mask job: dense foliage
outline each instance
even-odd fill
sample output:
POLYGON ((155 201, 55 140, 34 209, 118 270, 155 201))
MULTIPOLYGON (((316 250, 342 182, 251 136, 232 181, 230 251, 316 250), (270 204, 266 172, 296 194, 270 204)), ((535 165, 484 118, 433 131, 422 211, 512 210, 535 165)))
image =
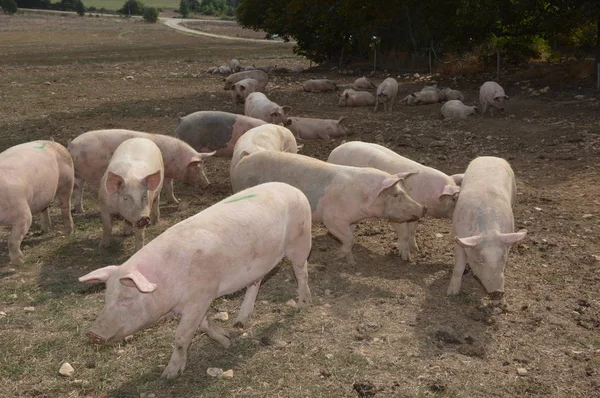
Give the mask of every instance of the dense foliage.
POLYGON ((120 9, 116 11, 120 14, 129 15, 142 15, 144 11, 145 6, 144 5, 140 0, 127 0, 124 4, 121 9, 120 9))
POLYGON ((145 22, 150 23, 155 23, 158 21, 159 13, 157 9, 153 7, 145 7, 143 13, 143 18, 145 22))
POLYGON ((10 15, 14 14, 17 12, 18 8, 17 4, 15 0, 0 0, 0 8, 1 6, 3 12, 10 15))
POLYGON ((16 4, 17 4, 19 8, 34 9, 47 9, 65 11, 76 11, 80 15, 85 15, 85 6, 81 0, 61 0, 57 2, 53 3, 49 0, 16 0, 16 4))

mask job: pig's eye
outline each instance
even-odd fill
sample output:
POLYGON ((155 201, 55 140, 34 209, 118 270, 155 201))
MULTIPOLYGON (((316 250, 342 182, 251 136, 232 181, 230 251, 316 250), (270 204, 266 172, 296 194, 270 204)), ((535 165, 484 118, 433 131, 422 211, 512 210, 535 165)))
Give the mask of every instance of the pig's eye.
POLYGON ((142 198, 143 201, 147 201, 147 194, 144 194, 142 198))
POLYGON ((123 198, 124 201, 128 201, 130 198, 130 196, 129 195, 125 195, 123 198))

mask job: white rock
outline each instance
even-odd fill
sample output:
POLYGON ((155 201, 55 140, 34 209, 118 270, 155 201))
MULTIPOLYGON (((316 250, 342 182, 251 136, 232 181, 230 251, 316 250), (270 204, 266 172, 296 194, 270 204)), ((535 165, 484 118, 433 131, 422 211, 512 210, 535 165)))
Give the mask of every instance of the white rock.
POLYGON ((539 90, 540 93, 547 93, 550 89, 550 87, 548 86, 545 87, 539 90))
POLYGON ((125 353, 125 350, 121 349, 117 351, 117 355, 120 355, 125 353))
POLYGON ((435 236, 438 238, 442 238, 444 235, 440 233, 436 233, 435 236))
POLYGON ((24 307, 23 311, 24 310, 26 312, 31 312, 35 311, 35 307, 31 306, 27 307, 24 307))
POLYGON ((537 211, 542 211, 542 208, 536 207, 533 208, 537 211))
POLYGON ((296 302, 292 299, 288 300, 285 304, 287 306, 296 308, 295 307, 297 306, 296 302))
POLYGON ((217 314, 213 315, 212 319, 214 320, 227 321, 229 318, 229 316, 227 312, 218 312, 217 314))
POLYGON ((583 95, 577 95, 576 94, 575 99, 580 100, 582 100, 586 97, 583 95))
POLYGON ((226 371, 221 373, 219 376, 219 378, 226 379, 232 379, 233 377, 233 371, 234 370, 230 369, 226 371))
POLYGON ((190 202, 185 200, 181 200, 178 206, 178 211, 184 211, 188 209, 190 205, 190 202))
POLYGON ((60 368, 59 370, 59 374, 66 377, 70 377, 73 376, 75 370, 74 369, 68 362, 64 362, 60 368))
POLYGON ((126 76, 125 79, 128 80, 133 80, 134 78, 134 77, 130 75, 131 76, 126 76))
POLYGON ((593 217, 593 214, 585 214, 582 216, 584 219, 588 219, 593 217))
POLYGON ((208 375, 212 377, 219 377, 223 372, 224 371, 220 368, 208 368, 206 372, 207 374, 208 375))
POLYGON ((0 317, 6 316, 7 315, 4 311, 0 311, 0 317))
POLYGON ((412 76, 415 78, 420 78, 420 74, 418 73, 416 73, 412 76))
POLYGON ((12 294, 7 297, 10 299, 16 299, 18 298, 17 294, 12 294))
POLYGON ((520 376, 526 376, 528 373, 527 369, 523 368, 517 368, 517 374, 520 376))
POLYGON ((328 359, 332 359, 334 357, 333 354, 325 354, 325 357, 328 359))
POLYGON ((332 293, 333 292, 329 289, 325 289, 324 293, 326 296, 330 296, 332 293))

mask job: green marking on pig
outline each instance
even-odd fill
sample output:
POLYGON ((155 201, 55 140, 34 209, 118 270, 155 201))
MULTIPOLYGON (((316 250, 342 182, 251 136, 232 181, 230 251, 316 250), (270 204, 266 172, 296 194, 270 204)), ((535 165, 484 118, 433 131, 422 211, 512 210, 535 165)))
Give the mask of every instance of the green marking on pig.
POLYGON ((237 198, 233 198, 227 201, 223 202, 224 203, 231 203, 239 201, 250 198, 257 196, 256 194, 250 194, 237 198))
POLYGON ((46 143, 43 144, 39 146, 35 146, 32 148, 39 149, 43 150, 45 148, 46 144, 46 143))

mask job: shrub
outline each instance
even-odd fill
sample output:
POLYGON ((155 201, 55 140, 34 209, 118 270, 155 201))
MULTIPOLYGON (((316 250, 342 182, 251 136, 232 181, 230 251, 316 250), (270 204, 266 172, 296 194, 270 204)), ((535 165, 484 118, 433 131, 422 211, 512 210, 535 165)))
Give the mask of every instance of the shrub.
POLYGON ((179 13, 183 18, 187 18, 189 16, 190 8, 187 0, 181 0, 180 2, 179 9, 179 13))
POLYGON ((85 7, 82 1, 81 0, 77 0, 76 4, 75 5, 75 10, 79 16, 85 16, 85 7))
POLYGON ((118 13, 126 15, 142 15, 144 11, 144 4, 139 0, 127 0, 124 4, 122 8, 117 11, 118 13))
POLYGON ((158 20, 159 13, 157 9, 153 7, 148 7, 144 9, 143 16, 144 21, 148 23, 156 23, 158 20))
POLYGON ((11 15, 16 13, 18 9, 18 8, 17 4, 15 0, 0 0, 0 5, 4 13, 11 15))

